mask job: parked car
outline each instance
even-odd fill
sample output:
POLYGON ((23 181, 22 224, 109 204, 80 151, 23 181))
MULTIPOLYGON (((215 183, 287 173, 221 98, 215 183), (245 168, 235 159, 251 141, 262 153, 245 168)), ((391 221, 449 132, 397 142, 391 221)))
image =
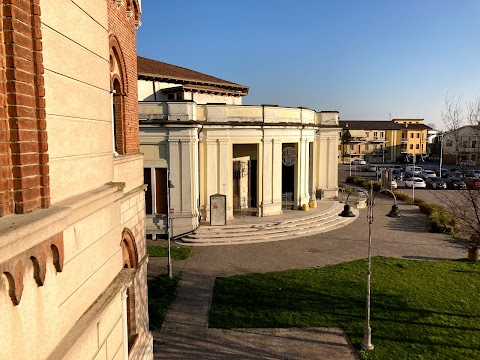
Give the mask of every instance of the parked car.
POLYGON ((398 180, 403 180, 404 174, 401 170, 394 169, 392 173, 392 175, 393 179, 398 180))
POLYGON ((381 176, 382 175, 382 171, 384 170, 388 170, 387 169, 386 167, 377 167, 377 171, 376 172, 378 176, 381 176))
POLYGON ((464 178, 464 180, 465 183, 469 189, 480 189, 480 179, 476 177, 468 177, 464 178))
POLYGON ((357 159, 355 160, 354 160, 350 163, 353 165, 366 165, 366 161, 361 159, 357 159))
POLYGON ((427 178, 426 183, 426 187, 430 189, 446 189, 447 187, 447 186, 444 180, 438 177, 430 177, 432 178, 427 178))
POLYGON ((408 164, 405 168, 406 171, 412 172, 416 175, 423 171, 423 168, 419 166, 409 165, 408 164))
POLYGON ((375 165, 369 165, 367 166, 368 170, 366 171, 370 171, 373 172, 377 171, 377 166, 375 165))
POLYGON ((424 180, 422 178, 416 177, 412 177, 405 180, 405 186, 411 188, 426 188, 426 184, 424 180))
POLYGON ((432 177, 436 177, 436 175, 434 171, 425 169, 426 170, 423 170, 422 174, 423 174, 430 178, 432 177))
POLYGON ((391 188, 393 189, 397 189, 398 187, 397 183, 395 179, 392 179, 391 184, 391 188))
POLYGON ((454 177, 452 177, 447 180, 447 188, 449 189, 453 189, 457 190, 462 189, 466 189, 467 187, 465 183, 462 179, 454 177))

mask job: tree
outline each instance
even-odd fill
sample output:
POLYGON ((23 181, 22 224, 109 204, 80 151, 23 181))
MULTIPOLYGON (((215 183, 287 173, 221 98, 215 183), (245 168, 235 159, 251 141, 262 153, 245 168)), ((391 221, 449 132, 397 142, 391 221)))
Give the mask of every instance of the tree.
POLYGON ((442 112, 442 118, 447 130, 443 137, 444 155, 444 163, 453 162, 457 166, 461 176, 467 185, 467 189, 461 189, 447 195, 443 194, 441 199, 448 211, 458 219, 460 225, 459 232, 468 242, 470 251, 475 252, 475 256, 468 253, 478 261, 480 249, 480 172, 474 172, 480 164, 480 97, 462 107, 461 98, 446 97, 444 110, 442 112))

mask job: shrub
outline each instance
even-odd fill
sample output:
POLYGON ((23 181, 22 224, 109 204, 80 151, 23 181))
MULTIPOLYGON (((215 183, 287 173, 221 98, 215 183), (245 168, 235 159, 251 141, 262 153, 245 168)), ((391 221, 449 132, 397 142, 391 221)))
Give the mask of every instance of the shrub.
POLYGON ((458 220, 450 213, 441 207, 439 206, 431 206, 431 212, 429 216, 429 231, 436 233, 440 233, 453 234, 456 230, 458 226, 458 220))
POLYGON ((354 181, 355 177, 351 176, 348 176, 346 179, 346 183, 354 183, 354 181))

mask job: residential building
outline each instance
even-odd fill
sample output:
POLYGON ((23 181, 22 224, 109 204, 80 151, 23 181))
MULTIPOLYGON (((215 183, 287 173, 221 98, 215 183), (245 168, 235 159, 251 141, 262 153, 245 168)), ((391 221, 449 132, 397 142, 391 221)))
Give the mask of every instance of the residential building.
POLYGON ((267 216, 281 213, 288 207, 308 209, 310 201, 317 196, 333 197, 337 195, 338 178, 337 157, 338 111, 317 112, 306 108, 292 108, 273 105, 242 105, 242 98, 248 94, 248 87, 188 69, 139 57, 138 62, 140 135, 141 149, 145 156, 145 183, 149 184, 146 197, 147 219, 147 233, 153 236, 164 234, 166 229, 167 201, 169 191, 174 235, 194 230, 202 222, 211 222, 211 212, 219 204, 211 202, 211 195, 220 194, 226 196, 225 215, 227 221, 246 213, 256 216, 267 216), (168 179, 174 187, 169 187, 168 179))
POLYGON ((148 328, 143 168, 143 156, 139 151, 136 67, 136 29, 140 24, 141 3, 137 0, 81 2, 68 0, 44 1, 17 0, 3 2, 0 6, 0 189, 0 332, 2 336, 0 359, 106 359, 153 359, 153 340, 148 328))
POLYGON ((411 160, 413 155, 423 157, 427 156, 427 131, 431 128, 423 124, 423 119, 394 119, 390 121, 350 120, 339 121, 343 132, 339 133, 338 148, 340 153, 339 158, 340 162, 347 163, 355 159, 364 159, 370 162, 383 162, 406 161, 411 160))
POLYGON ((468 126, 463 126, 456 130, 444 133, 442 142, 443 146, 443 164, 462 165, 466 165, 468 166, 480 163, 480 125, 466 125, 468 126))

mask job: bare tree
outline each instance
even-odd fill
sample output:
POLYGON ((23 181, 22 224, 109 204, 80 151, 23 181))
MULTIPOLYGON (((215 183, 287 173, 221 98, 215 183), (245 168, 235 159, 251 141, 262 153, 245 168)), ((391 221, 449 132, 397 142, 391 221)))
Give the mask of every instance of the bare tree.
POLYGON ((443 194, 441 199, 447 210, 458 219, 460 227, 460 233, 469 243, 469 258, 478 262, 480 253, 480 173, 474 171, 480 163, 480 97, 462 106, 461 99, 447 96, 445 100, 445 107, 442 113, 442 118, 447 130, 444 136, 445 149, 444 154, 450 162, 454 160, 460 174, 467 185, 467 189, 460 189, 447 195, 443 194))

